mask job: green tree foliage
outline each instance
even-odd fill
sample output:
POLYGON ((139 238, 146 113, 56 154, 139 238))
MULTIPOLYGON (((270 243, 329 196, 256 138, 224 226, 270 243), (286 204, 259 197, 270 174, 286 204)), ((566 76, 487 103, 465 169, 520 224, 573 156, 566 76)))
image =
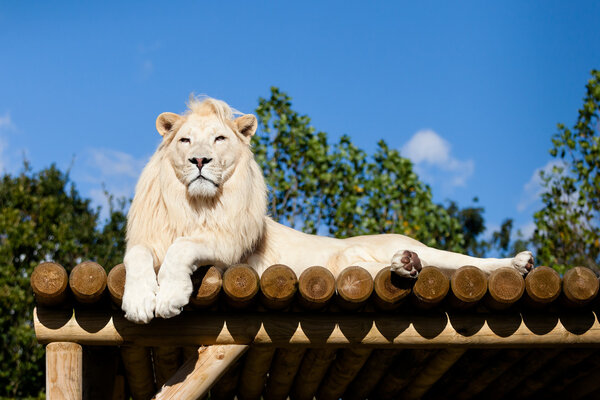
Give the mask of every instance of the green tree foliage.
POLYGON ((476 238, 484 229, 481 207, 461 210, 453 203, 448 209, 433 202, 430 188, 419 180, 413 169, 412 163, 382 140, 378 142, 376 152, 370 156, 355 146, 347 136, 342 136, 336 144, 330 144, 326 133, 316 131, 310 124, 310 118, 293 110, 290 97, 276 88, 272 88, 270 98, 260 98, 257 110, 261 130, 254 143, 254 149, 257 160, 262 167, 270 190, 269 212, 273 218, 310 233, 328 233, 338 237, 378 233, 402 233, 418 239, 428 245, 455 251, 470 251, 479 255, 483 251, 476 238))
POLYGON ((44 356, 43 347, 37 344, 32 324, 33 296, 29 284, 29 278, 35 266, 46 260, 56 260, 69 270, 81 260, 94 260, 105 266, 112 266, 120 262, 123 258, 125 217, 122 203, 110 208, 110 216, 106 224, 99 228, 99 211, 91 209, 90 200, 81 198, 73 185, 69 181, 69 177, 53 166, 34 174, 27 166, 18 176, 4 175, 0 182, 0 327, 3 345, 0 351, 0 397, 21 398, 41 396, 44 386, 44 356))
POLYGON ((542 196, 543 208, 533 215, 536 226, 532 242, 537 246, 537 257, 541 263, 552 266, 563 273, 566 268, 578 265, 586 266, 598 270, 600 263, 600 128, 599 112, 600 102, 600 71, 593 70, 586 86, 586 94, 575 125, 570 129, 563 124, 558 124, 558 132, 553 136, 550 154, 558 160, 550 172, 541 172, 544 190, 542 196))

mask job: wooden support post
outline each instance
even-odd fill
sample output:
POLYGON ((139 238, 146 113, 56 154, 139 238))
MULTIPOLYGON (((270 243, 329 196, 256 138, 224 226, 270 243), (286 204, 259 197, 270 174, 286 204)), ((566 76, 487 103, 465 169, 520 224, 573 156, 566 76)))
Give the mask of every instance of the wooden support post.
POLYGON ((193 290, 190 300, 190 304, 196 308, 208 308, 216 304, 217 301, 222 288, 222 278, 221 271, 217 268, 213 266, 201 266, 192 274, 193 290))
POLYGON ((598 279, 592 270, 584 267, 575 267, 565 272, 563 279, 563 292, 568 302, 576 306, 581 306, 589 303, 598 295, 599 283, 598 279))
POLYGON ((529 377, 536 373, 544 364, 556 356, 560 351, 556 349, 534 349, 522 359, 501 375, 485 389, 481 396, 487 399, 494 400, 507 398, 508 393, 520 383, 524 381, 530 381, 529 377))
POLYGON ((111 299, 116 306, 121 307, 124 290, 125 283, 126 279, 126 273, 124 264, 121 263, 113 267, 109 272, 107 278, 107 286, 111 299))
POLYGON ((437 267, 429 266, 422 269, 413 288, 413 292, 419 306, 426 309, 431 308, 441 303, 446 296, 450 287, 448 278, 437 267))
POLYGON ((36 302, 41 305, 48 306, 52 306, 65 302, 67 294, 68 276, 65 269, 59 264, 51 262, 45 262, 36 266, 31 276, 30 284, 35 295, 36 302))
POLYGON ((242 371, 239 384, 238 397, 242 400, 248 400, 259 399, 264 389, 267 374, 269 370, 275 351, 275 347, 262 347, 254 346, 249 349, 242 371))
POLYGON ((243 363, 242 364, 243 356, 235 362, 216 383, 210 390, 210 396, 211 400, 233 400, 237 392, 241 370, 243 363))
POLYGON ((336 280, 337 298, 337 302, 340 307, 347 310, 355 310, 364 305, 371 295, 373 288, 373 279, 370 273, 364 268, 357 266, 352 266, 344 269, 339 273, 336 280))
POLYGON ((375 390, 378 383, 389 368, 399 351, 387 349, 388 350, 375 349, 358 374, 348 387, 343 396, 344 400, 363 400, 370 397, 370 394, 375 390))
POLYGON ((331 366, 329 370, 320 385, 316 397, 320 400, 336 400, 341 397, 350 383, 355 377, 366 362, 372 351, 372 349, 357 347, 353 348, 341 349, 338 356, 331 366))
POLYGON ((509 308, 519 300, 523 294, 525 287, 524 280, 520 273, 513 268, 507 267, 503 267, 492 272, 488 278, 488 292, 489 296, 486 299, 486 304, 493 309, 500 310, 509 308))
POLYGON ((215 345, 213 346, 203 347, 198 350, 198 356, 188 359, 178 371, 168 380, 160 391, 154 398, 157 400, 177 399, 197 399, 202 398, 208 393, 210 389, 227 370, 231 366, 235 363, 248 348, 246 345, 215 345))
POLYGON ((306 352, 293 384, 290 396, 293 400, 312 400, 318 389, 319 385, 336 355, 336 349, 310 349, 306 352))
POLYGON ((374 279, 373 285, 374 287, 373 300, 376 306, 382 310, 392 310, 396 309, 402 304, 404 299, 412 293, 413 280, 400 277, 398 274, 392 273, 390 267, 386 267, 380 270, 374 279))
POLYGON ((120 388, 115 388, 116 380, 119 364, 119 352, 117 347, 95 346, 85 346, 83 349, 83 400, 99 400, 112 399, 113 395, 120 388))
POLYGON ((134 400, 147 400, 152 398, 156 391, 151 357, 150 348, 146 347, 132 346, 121 346, 120 350, 131 395, 134 400))
POLYGON ((296 374, 300 366, 303 357, 306 350, 303 348, 290 348, 288 349, 277 349, 271 367, 265 390, 264 397, 265 400, 285 400, 288 396, 296 374))
POLYGON ((554 269, 544 266, 539 266, 529 272, 525 280, 526 298, 528 305, 534 306, 543 306, 552 302, 558 298, 561 292, 562 283, 559 275, 554 269))
POLYGON ((96 263, 90 261, 86 261, 75 266, 71 272, 69 279, 69 284, 74 296, 79 303, 90 304, 98 302, 101 299, 106 287, 107 275, 103 267, 96 263))
POLYGON ((307 309, 312 310, 323 308, 331 299, 335 292, 335 279, 332 273, 326 268, 318 266, 312 266, 303 271, 299 278, 299 302, 301 306, 307 309))
POLYGON ((228 267, 223 276, 223 291, 227 302, 232 308, 241 309, 245 308, 252 304, 255 297, 259 290, 259 277, 256 271, 248 265, 244 264, 240 264, 228 267))
POLYGON ((82 348, 79 344, 66 342, 55 342, 46 345, 46 398, 49 400, 81 400, 83 391, 82 376, 82 348))
POLYGON ((434 355, 406 389, 402 395, 402 399, 413 400, 420 399, 460 358, 465 353, 466 349, 449 348, 441 350, 434 355))
POLYGON ((472 377, 469 383, 461 390, 457 394, 456 399, 461 400, 465 400, 473 398, 487 388, 489 384, 495 380, 506 371, 513 366, 527 354, 528 350, 508 350, 501 353, 484 369, 476 376, 472 377))
POLYGON ((580 363, 571 369, 563 371, 563 373, 540 390, 535 394, 535 398, 548 399, 560 398, 562 393, 565 393, 565 389, 569 387, 574 382, 579 379, 581 371, 591 371, 600 370, 600 352, 597 351, 587 357, 580 363))
POLYGON ((152 355, 156 385, 156 387, 160 389, 167 381, 181 367, 183 360, 182 348, 173 346, 161 346, 152 348, 152 355))
POLYGON ((293 270, 285 265, 277 264, 271 266, 264 271, 260 277, 261 301, 267 308, 277 310, 283 309, 289 306, 294 299, 298 286, 298 280, 293 270))
POLYGON ((463 309, 470 308, 482 299, 486 293, 488 284, 486 275, 479 268, 472 266, 463 266, 454 273, 451 279, 451 286, 453 305, 457 308, 463 309))
POLYGON ((421 370, 425 367, 427 360, 431 358, 437 351, 416 349, 418 350, 405 350, 397 357, 392 365, 379 383, 376 392, 376 398, 387 399, 397 399, 401 391, 412 382, 421 370))
POLYGON ((509 397, 515 399, 544 398, 538 397, 537 392, 544 388, 549 387, 552 382, 556 382, 570 372, 577 371, 581 369, 577 366, 594 353, 588 349, 573 348, 564 350, 553 359, 548 361, 542 368, 545 373, 536 374, 535 379, 529 379, 522 382, 512 392, 509 397))

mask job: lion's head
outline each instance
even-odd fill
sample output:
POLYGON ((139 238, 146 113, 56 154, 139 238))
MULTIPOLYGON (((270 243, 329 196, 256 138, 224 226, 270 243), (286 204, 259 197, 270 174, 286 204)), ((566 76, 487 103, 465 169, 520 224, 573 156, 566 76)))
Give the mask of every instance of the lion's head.
POLYGON ((169 245, 179 237, 210 237, 218 239, 217 257, 227 263, 239 262, 242 256, 250 252, 260 239, 263 232, 266 207, 266 187, 261 171, 253 157, 250 141, 257 128, 257 118, 251 114, 235 117, 239 113, 233 110, 224 102, 210 98, 198 99, 193 98, 188 105, 189 109, 184 114, 164 113, 157 118, 156 127, 162 138, 162 142, 142 172, 128 216, 127 235, 127 247, 139 244, 151 247, 155 254, 155 264, 160 264, 169 245))

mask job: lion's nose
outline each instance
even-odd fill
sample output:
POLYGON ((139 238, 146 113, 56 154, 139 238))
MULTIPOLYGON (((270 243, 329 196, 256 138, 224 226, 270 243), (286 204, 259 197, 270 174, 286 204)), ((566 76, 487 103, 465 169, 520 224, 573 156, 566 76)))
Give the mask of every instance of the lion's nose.
POLYGON ((190 158, 189 161, 190 162, 193 164, 197 165, 198 169, 201 170, 203 166, 207 164, 212 161, 212 158, 203 157, 201 158, 190 158))

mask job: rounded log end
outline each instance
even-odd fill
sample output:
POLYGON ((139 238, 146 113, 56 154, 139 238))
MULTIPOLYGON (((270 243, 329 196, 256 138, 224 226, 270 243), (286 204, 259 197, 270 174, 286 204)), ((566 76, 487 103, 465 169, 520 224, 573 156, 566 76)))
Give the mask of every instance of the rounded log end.
POLYGON ((292 301, 298 288, 298 280, 296 274, 290 267, 280 264, 276 264, 267 268, 262 274, 260 280, 260 288, 263 296, 266 301, 266 305, 271 307, 279 305, 283 308, 292 301))
POLYGON ((193 306, 201 308, 210 306, 216 302, 223 285, 223 279, 220 270, 214 266, 201 266, 192 275, 193 291, 189 301, 193 306))
POLYGON ((455 297, 466 303, 475 303, 483 298, 487 291, 488 282, 485 273, 478 268, 473 266, 463 266, 456 271, 452 277, 451 282, 451 289, 455 297))
POLYGON ((113 267, 109 272, 107 278, 107 285, 109 293, 111 298, 116 304, 121 305, 123 296, 125 283, 126 279, 126 273, 124 264, 121 263, 113 267))
POLYGON ((335 292, 335 279, 332 273, 326 268, 319 266, 312 266, 303 271, 299 278, 299 283, 298 290, 305 306, 309 306, 317 308, 323 306, 331 299, 335 292))
POLYGON ((448 293, 450 286, 448 278, 443 274, 439 268, 433 266, 429 266, 422 269, 413 288, 413 291, 416 297, 421 301, 428 304, 436 304, 442 301, 448 293))
POLYGON ((516 269, 509 267, 502 267, 492 272, 488 279, 488 291, 493 300, 501 304, 512 304, 519 300, 523 294, 525 289, 525 284, 522 276, 516 269))
POLYGON ((69 280, 66 270, 59 264, 52 262, 44 262, 35 267, 30 279, 30 282, 32 289, 36 296, 36 301, 41 304, 48 305, 54 305, 60 303, 65 299, 67 286, 69 280))
POLYGON ((71 272, 69 279, 69 285, 75 297, 79 302, 87 304, 96 302, 100 299, 107 285, 107 275, 103 267, 96 263, 91 261, 86 261, 75 266, 71 272))
POLYGON ((594 299, 597 296, 599 287, 599 282, 594 272, 588 268, 584 267, 574 267, 566 272, 563 277, 563 292, 569 301, 577 305, 583 305, 588 303, 594 299))
POLYGON ((555 270, 546 266, 539 266, 531 271, 527 276, 525 280, 525 287, 528 297, 536 303, 545 304, 552 302, 560 296, 562 283, 560 276, 555 270))
POLYGON ((337 292, 341 299, 345 302, 353 304, 359 304, 365 302, 370 297, 373 290, 373 279, 370 273, 364 268, 357 266, 350 266, 340 272, 336 280, 336 284, 337 292))
POLYGON ((247 264, 239 264, 228 267, 223 276, 223 291, 229 299, 235 303, 241 303, 251 301, 259 290, 259 278, 257 272, 247 264))
POLYGON ((393 273, 389 267, 385 267, 379 271, 375 278, 373 283, 375 295, 379 304, 381 303, 392 306, 397 304, 407 297, 411 293, 413 282, 409 279, 402 278, 397 274, 393 273))

